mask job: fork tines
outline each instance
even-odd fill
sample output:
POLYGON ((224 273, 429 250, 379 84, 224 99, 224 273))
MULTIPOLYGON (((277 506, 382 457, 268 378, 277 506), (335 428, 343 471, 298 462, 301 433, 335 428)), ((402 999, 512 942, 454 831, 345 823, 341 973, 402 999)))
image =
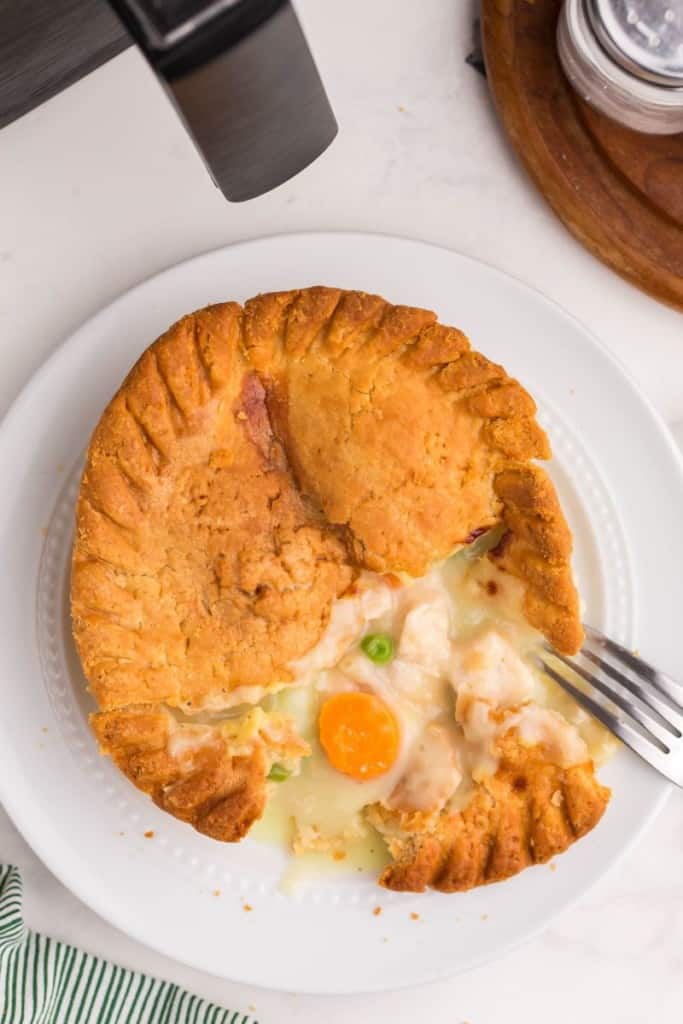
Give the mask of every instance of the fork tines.
POLYGON ((585 644, 576 657, 570 658, 545 645, 539 651, 540 666, 544 672, 634 751, 662 774, 679 785, 683 785, 683 686, 593 628, 585 626, 585 644), (597 691, 596 696, 588 692, 585 684, 597 691), (602 695, 605 701, 598 699, 597 694, 602 695))

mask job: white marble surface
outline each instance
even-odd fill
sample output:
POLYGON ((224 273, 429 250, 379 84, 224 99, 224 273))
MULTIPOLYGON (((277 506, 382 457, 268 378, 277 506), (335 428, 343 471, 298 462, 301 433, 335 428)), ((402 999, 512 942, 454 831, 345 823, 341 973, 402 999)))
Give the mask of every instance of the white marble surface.
MULTIPOLYGON (((59 340, 102 305, 145 276, 196 253, 246 237, 300 229, 357 228, 424 238, 481 258, 536 286, 588 324, 623 362, 668 422, 683 421, 683 319, 629 287, 590 257, 559 225, 521 172, 495 121, 484 80, 463 62, 471 40, 471 6, 464 0, 300 0, 298 6, 340 122, 340 133, 329 152, 296 179, 267 196, 240 206, 228 205, 212 185, 173 112, 139 56, 130 51, 0 134, 0 414, 59 340)), ((255 1009, 261 1024, 296 1022, 399 1021, 418 1018, 451 1024, 520 1024, 679 1021, 683 996, 683 798, 676 792, 656 824, 613 872, 541 937, 496 963, 439 985, 401 993, 343 999, 287 996, 229 984, 178 965, 138 945, 97 918, 49 875, 4 816, 0 816, 0 858, 20 864, 25 875, 29 924, 122 962, 167 977, 234 1008, 255 1009)))

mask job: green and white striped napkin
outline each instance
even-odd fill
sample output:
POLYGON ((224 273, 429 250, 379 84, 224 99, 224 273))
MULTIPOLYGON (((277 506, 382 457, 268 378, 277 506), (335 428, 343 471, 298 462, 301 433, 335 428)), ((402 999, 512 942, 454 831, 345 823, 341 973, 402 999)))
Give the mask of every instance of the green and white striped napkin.
POLYGON ((170 983, 115 965, 63 943, 26 929, 22 914, 22 879, 16 867, 0 864, 0 1024, 146 1024, 258 1024, 252 1018, 217 1006, 170 983))

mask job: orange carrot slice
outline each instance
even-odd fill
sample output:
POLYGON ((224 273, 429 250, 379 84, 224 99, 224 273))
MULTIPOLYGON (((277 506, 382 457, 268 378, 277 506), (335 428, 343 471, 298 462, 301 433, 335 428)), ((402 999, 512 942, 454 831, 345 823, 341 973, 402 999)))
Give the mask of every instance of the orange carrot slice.
POLYGON ((329 698, 322 707, 319 718, 319 731, 320 741, 329 761, 336 770, 358 781, 373 779, 387 772, 396 760, 399 748, 399 730, 397 720, 384 702, 374 695, 366 692, 352 691, 339 693, 329 698))

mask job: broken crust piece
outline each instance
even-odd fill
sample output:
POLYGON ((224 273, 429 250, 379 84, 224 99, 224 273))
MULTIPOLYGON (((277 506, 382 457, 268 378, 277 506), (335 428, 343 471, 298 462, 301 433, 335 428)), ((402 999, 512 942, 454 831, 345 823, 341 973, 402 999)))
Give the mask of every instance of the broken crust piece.
POLYGON ((500 741, 501 759, 497 773, 477 786, 467 806, 457 813, 445 811, 438 815, 396 814, 377 804, 369 813, 369 819, 385 838, 394 861, 381 875, 380 884, 391 890, 421 892, 429 887, 444 892, 464 891, 483 884, 504 880, 530 865, 544 862, 561 853, 598 823, 609 801, 610 791, 595 779, 592 761, 564 769, 550 762, 540 746, 525 747, 511 730, 500 741))
MULTIPOLYGON (((462 331, 438 324, 432 311, 391 305, 376 295, 316 287, 211 306, 183 318, 145 351, 103 413, 90 442, 77 505, 71 588, 73 634, 89 686, 102 713, 144 706, 155 743, 162 706, 193 713, 258 700, 268 688, 295 680, 294 663, 315 646, 328 624, 332 603, 349 591, 360 569, 421 575, 486 530, 502 525, 506 533, 492 558, 524 581, 526 615, 561 652, 574 653, 583 638, 570 566, 571 537, 548 477, 528 460, 549 458, 550 450, 530 396, 504 369, 473 350, 462 331)), ((150 777, 149 790, 170 812, 194 821, 195 811, 187 811, 150 777)), ((216 795, 230 787, 228 764, 216 750, 216 795)), ((202 828, 222 839, 231 829, 202 817, 202 828)), ((141 733, 138 751, 144 762, 150 751, 141 733)), ((99 737, 110 719, 92 720, 99 737)), ((124 761, 135 764, 135 751, 128 743, 124 761)), ((118 761, 124 756, 108 742, 103 745, 118 761)))
POLYGON ((91 723, 103 754, 108 754, 134 785, 149 795, 160 808, 191 824, 200 832, 225 842, 240 841, 263 812, 267 796, 266 777, 273 760, 279 759, 292 765, 310 752, 308 745, 294 734, 284 716, 267 716, 260 708, 241 719, 231 719, 222 727, 178 724, 168 711, 143 705, 91 715, 91 723))

